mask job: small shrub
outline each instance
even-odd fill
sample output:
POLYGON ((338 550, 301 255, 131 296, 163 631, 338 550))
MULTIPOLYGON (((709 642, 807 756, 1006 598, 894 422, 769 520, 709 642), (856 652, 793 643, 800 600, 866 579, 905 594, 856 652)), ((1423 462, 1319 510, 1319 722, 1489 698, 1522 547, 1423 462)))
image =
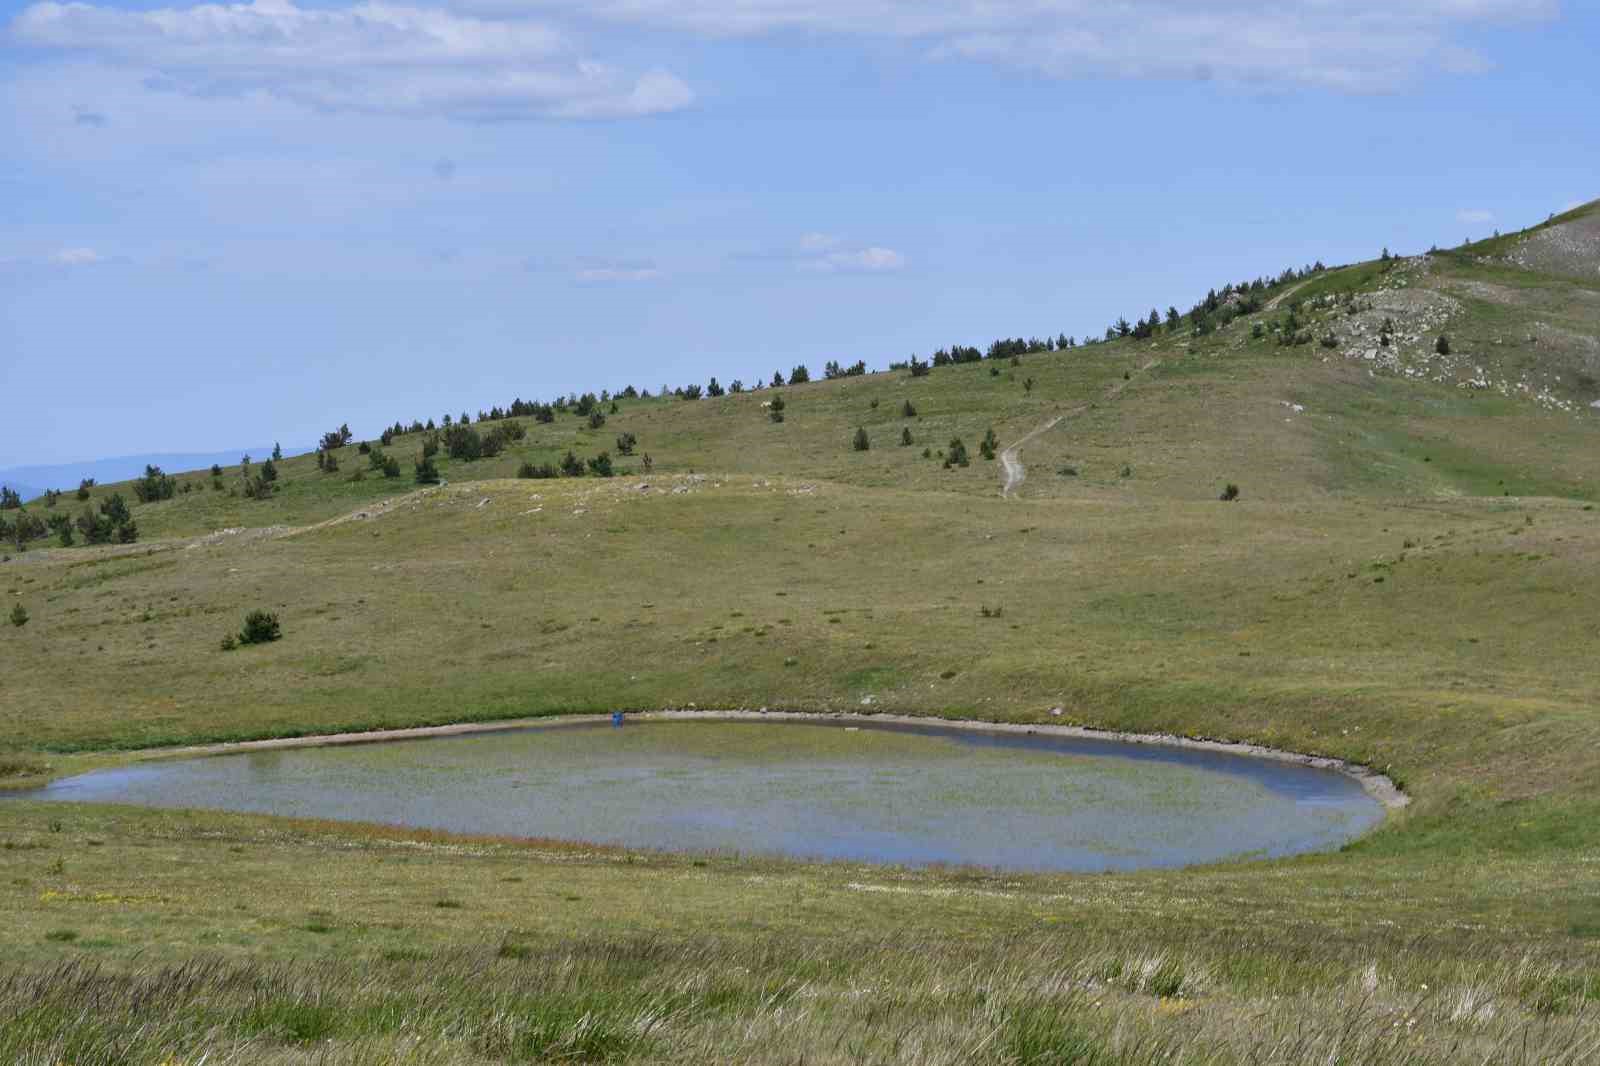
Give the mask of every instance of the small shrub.
POLYGON ((948 469, 954 466, 966 467, 970 465, 970 461, 967 450, 961 438, 957 437, 951 440, 944 458, 944 468, 948 469))
POLYGON ((904 427, 902 431, 900 442, 902 446, 910 446, 914 443, 912 434, 909 427, 904 427))
POLYGON ((425 446, 424 457, 414 463, 414 479, 417 484, 424 485, 438 484, 440 480, 440 475, 432 458, 427 455, 425 446))
POLYGON ((989 370, 990 377, 999 377, 1001 373, 999 366, 990 365, 989 370))
POLYGON ((27 624, 30 616, 24 605, 19 602, 14 605, 9 617, 12 625, 19 628, 27 624))
POLYGON ((603 427, 606 422, 606 415, 597 408, 593 410, 589 413, 587 424, 591 430, 597 430, 603 427))
POLYGON ((449 457, 457 460, 474 461, 483 456, 483 437, 467 424, 456 424, 446 429, 443 443, 449 457))
POLYGON ((221 640, 220 645, 221 650, 228 653, 237 647, 237 641, 234 635, 230 633, 225 635, 221 640))
POLYGON ((906 418, 912 418, 917 417, 917 409, 911 401, 908 399, 904 401, 901 411, 902 416, 906 418))
POLYGON ((58 929, 49 931, 44 934, 44 939, 48 941, 64 943, 69 943, 75 941, 80 937, 78 931, 67 929, 58 929))
POLYGON ((995 460, 998 441, 991 426, 986 432, 984 439, 980 443, 980 455, 986 460, 995 460))
POLYGON ((1225 487, 1220 495, 1219 499, 1225 502, 1232 502, 1238 499, 1240 495, 1240 491, 1237 485, 1229 482, 1225 487))
POLYGON ((603 451, 598 455, 588 460, 587 464, 589 471, 598 477, 608 478, 613 476, 613 467, 611 458, 609 453, 603 451))
POLYGON ((616 438, 616 446, 619 454, 625 456, 629 456, 633 455, 637 442, 637 437, 632 432, 624 432, 616 438))
POLYGON ((582 477, 584 472, 584 465, 570 448, 560 461, 560 472, 563 476, 572 477, 582 477))
POLYGON ((870 449, 870 439, 864 427, 858 427, 852 439, 852 450, 864 452, 870 449))
POLYGON ((552 479, 559 476, 559 472, 554 465, 548 463, 537 466, 529 461, 524 461, 518 469, 517 476, 524 479, 552 479))
POLYGON ((267 643, 281 638, 281 629, 279 621, 275 613, 257 609, 246 614, 243 627, 238 636, 238 643, 242 645, 267 643))
POLYGON ((930 447, 925 447, 922 453, 922 458, 927 459, 932 458, 932 451, 930 447))
POLYGON ((383 474, 386 479, 398 479, 401 473, 401 467, 398 459, 391 456, 386 456, 383 463, 383 474))
POLYGON ((1024 387, 1025 393, 1031 393, 1035 383, 1033 377, 1027 377, 1024 382, 1024 387))
POLYGON ((80 501, 87 501, 90 497, 90 490, 95 484, 95 478, 87 478, 81 480, 76 493, 76 498, 80 501))
POLYGON ((1339 343, 1338 337, 1334 334, 1330 332, 1322 338, 1321 345, 1326 349, 1334 349, 1338 347, 1339 343))
POLYGON ((159 466, 146 465, 144 476, 133 484, 133 492, 138 500, 148 503, 171 499, 176 490, 176 480, 163 472, 159 466))
POLYGON ((1059 468, 1057 472, 1059 476, 1071 478, 1078 476, 1078 469, 1072 466, 1068 465, 1059 468))
POLYGON ((1447 335, 1441 334, 1436 341, 1435 347, 1437 354, 1446 356, 1451 354, 1451 345, 1447 335))

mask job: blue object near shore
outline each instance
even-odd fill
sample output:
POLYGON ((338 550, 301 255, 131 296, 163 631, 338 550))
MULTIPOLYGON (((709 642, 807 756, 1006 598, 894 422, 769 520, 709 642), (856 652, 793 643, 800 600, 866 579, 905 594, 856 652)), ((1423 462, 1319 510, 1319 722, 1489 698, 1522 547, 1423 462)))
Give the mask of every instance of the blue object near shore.
POLYGON ((624 723, 624 712, 619 711, 611 713, 611 722, 614 727, 621 727, 624 723))

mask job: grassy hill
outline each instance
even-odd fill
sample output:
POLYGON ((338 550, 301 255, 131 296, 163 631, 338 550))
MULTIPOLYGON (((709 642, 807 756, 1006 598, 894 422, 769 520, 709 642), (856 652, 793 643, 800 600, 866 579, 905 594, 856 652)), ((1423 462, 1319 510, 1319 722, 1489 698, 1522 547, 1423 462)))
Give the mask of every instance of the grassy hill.
POLYGON ((1114 877, 1021 877, 641 855, 230 816, 0 803, 8 879, 0 888, 0 959, 40 990, 33 1000, 0 984, 0 1018, 42 1033, 74 1003, 68 958, 103 959, 107 1018, 74 1061, 195 1061, 207 1047, 256 1060, 494 1062, 563 1054, 529 1018, 577 1041, 585 1014, 601 1020, 589 1058, 700 1061, 733 1047, 758 1062, 1600 1062, 1600 904, 1592 868, 1600 841, 1600 624, 1592 603, 1600 560, 1600 254, 1591 254, 1599 204, 1529 231, 1446 252, 1319 272, 1204 336, 1187 329, 910 374, 901 370, 705 400, 622 399, 599 429, 566 412, 488 460, 438 460, 445 485, 412 484, 421 434, 391 441, 403 475, 387 480, 351 443, 328 474, 310 454, 285 458, 270 496, 245 498, 240 468, 184 473, 173 499, 132 506, 139 543, 13 552, 0 576, 30 619, 1 636, 0 780, 13 785, 125 759, 134 748, 621 708, 726 707, 883 711, 1019 722, 1049 721, 1250 741, 1353 759, 1389 771, 1415 799, 1381 830, 1332 856, 1114 877), (1028 478, 1009 499, 977 444, 991 427, 1002 447, 1060 417, 1020 450, 1028 478), (518 480, 517 468, 611 450, 620 476, 518 480), (225 653, 218 641, 254 607, 278 612, 283 640, 225 653), (203 956, 225 969, 127 974, 203 956), (972 453, 967 468, 940 461, 955 436, 972 453), (210 1015, 175 991, 203 985, 210 1015), (638 437, 635 457, 615 454, 621 433, 638 437))

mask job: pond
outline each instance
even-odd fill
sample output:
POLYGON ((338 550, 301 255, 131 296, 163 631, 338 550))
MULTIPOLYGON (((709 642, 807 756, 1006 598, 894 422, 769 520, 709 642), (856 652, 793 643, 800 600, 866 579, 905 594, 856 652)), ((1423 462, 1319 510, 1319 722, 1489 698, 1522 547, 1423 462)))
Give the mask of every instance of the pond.
POLYGON ((1235 857, 1273 857, 1334 847, 1382 821, 1383 809, 1354 779, 1334 771, 1223 753, 1065 737, 907 724, 721 721, 564 722, 498 732, 368 744, 280 749, 148 762, 64 779, 30 794, 38 799, 224 810, 395 824, 470 833, 584 841, 632 848, 914 865, 957 864, 1018 871, 1096 871, 1181 866, 1235 857))

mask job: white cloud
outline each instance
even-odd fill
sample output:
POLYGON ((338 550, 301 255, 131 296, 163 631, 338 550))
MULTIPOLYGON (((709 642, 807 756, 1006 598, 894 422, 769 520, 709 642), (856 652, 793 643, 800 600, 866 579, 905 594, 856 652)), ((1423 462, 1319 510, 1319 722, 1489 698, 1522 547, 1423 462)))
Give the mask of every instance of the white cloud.
POLYGON ((823 273, 850 272, 886 273, 904 269, 907 258, 898 251, 886 247, 854 245, 837 235, 821 233, 807 233, 800 238, 798 253, 754 257, 793 261, 800 270, 823 273))
POLYGON ((1486 57, 1457 38, 1474 24, 1529 22, 1559 16, 1559 0, 1287 0, 985 0, 457 0, 487 10, 563 9, 616 22, 679 30, 714 37, 739 37, 791 31, 907 39, 924 44, 931 56, 972 58, 1063 77, 1086 75, 1220 80, 1364 91, 1391 89, 1427 72, 1476 73, 1489 68, 1486 57))
POLYGON ((300 8, 290 0, 257 0, 253 2, 135 11, 84 3, 41 2, 24 9, 11 24, 12 37, 24 44, 99 57, 103 61, 149 71, 147 86, 206 98, 262 93, 318 110, 467 119, 564 118, 620 118, 678 110, 693 101, 692 91, 674 75, 660 70, 633 75, 580 55, 566 36, 546 25, 522 19, 491 20, 434 9, 373 1, 335 8, 300 8))
POLYGON ((573 275, 573 280, 581 284, 606 284, 646 282, 660 278, 663 274, 652 261, 616 261, 590 260, 580 265, 573 275))
POLYGON ((905 258, 901 253, 891 249, 876 246, 853 251, 830 252, 822 261, 828 269, 874 272, 887 272, 901 270, 906 264, 905 258))
POLYGON ((85 247, 62 248, 49 256, 49 262, 55 265, 72 267, 94 265, 106 262, 106 258, 92 248, 85 247))
POLYGON ((1456 218, 1459 223, 1471 225, 1482 225, 1494 222, 1495 216, 1491 211, 1479 209, 1464 209, 1457 213, 1456 218))

